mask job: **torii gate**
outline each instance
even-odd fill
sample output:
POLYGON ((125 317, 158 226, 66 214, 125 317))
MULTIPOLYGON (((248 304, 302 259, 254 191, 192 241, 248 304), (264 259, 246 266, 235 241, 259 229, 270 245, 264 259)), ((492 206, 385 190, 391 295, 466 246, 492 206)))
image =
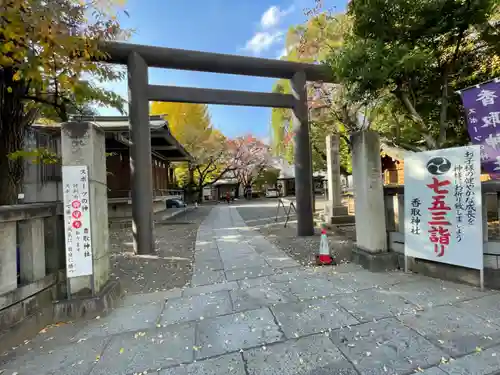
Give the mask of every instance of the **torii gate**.
POLYGON ((106 62, 128 66, 129 109, 131 148, 130 156, 132 196, 132 211, 134 232, 134 248, 137 254, 148 254, 153 252, 153 209, 150 130, 147 125, 149 120, 149 101, 160 101, 249 106, 284 108, 290 108, 293 112, 293 128, 295 135, 295 165, 296 205, 298 220, 297 236, 309 236, 314 235, 312 166, 307 103, 306 81, 316 81, 333 82, 326 66, 268 59, 167 48, 112 42, 101 43, 101 50, 107 54, 106 62), (148 84, 148 67, 169 68, 174 69, 275 78, 291 79, 292 94, 267 93, 154 85, 148 84))

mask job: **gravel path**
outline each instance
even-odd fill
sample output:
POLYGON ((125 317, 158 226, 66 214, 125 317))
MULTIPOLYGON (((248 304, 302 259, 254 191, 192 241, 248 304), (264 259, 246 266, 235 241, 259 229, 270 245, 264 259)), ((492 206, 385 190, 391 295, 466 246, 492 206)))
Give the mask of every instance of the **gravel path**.
POLYGON ((110 230, 110 244, 112 251, 112 276, 120 279, 123 290, 127 293, 141 293, 161 291, 184 286, 191 280, 192 272, 192 267, 197 230, 199 226, 211 210, 212 206, 202 206, 198 208, 178 215, 163 222, 155 224, 156 246, 157 251, 155 255, 141 256, 133 255, 132 228, 110 230))

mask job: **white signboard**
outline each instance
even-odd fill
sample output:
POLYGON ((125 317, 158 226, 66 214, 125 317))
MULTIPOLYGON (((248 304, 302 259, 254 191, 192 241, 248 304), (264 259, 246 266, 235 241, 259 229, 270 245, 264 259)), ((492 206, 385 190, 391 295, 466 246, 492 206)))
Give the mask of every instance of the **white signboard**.
POLYGON ((64 208, 66 251, 66 265, 67 277, 73 277, 90 275, 93 273, 90 216, 89 182, 87 166, 62 166, 64 193, 64 208))
POLYGON ((405 252, 406 256, 482 270, 483 262, 482 205, 480 174, 480 145, 405 154, 404 164, 405 188, 404 194, 405 252))

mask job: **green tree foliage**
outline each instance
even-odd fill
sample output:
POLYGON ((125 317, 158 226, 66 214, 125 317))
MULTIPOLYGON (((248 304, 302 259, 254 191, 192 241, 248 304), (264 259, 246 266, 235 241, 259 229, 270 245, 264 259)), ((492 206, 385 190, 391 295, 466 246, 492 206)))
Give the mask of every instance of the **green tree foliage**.
MULTIPOLYGON (((347 133, 352 126, 352 118, 357 108, 351 105, 346 105, 343 96, 338 95, 334 102, 331 98, 331 85, 309 85, 308 92, 310 112, 310 130, 313 165, 313 171, 322 171, 326 169, 325 136, 329 134, 337 133, 341 134, 340 152, 341 156, 341 166, 344 171, 350 173, 351 168, 350 155, 347 133)), ((351 28, 349 18, 343 15, 331 16, 327 13, 320 13, 316 10, 311 11, 311 19, 304 24, 288 29, 285 48, 289 53, 283 58, 290 61, 312 62, 324 60, 333 51, 341 46, 344 34, 351 28)), ((287 109, 273 109, 271 117, 272 143, 272 150, 274 155, 284 157, 288 162, 293 163, 293 135, 291 119, 291 111, 287 109)), ((291 93, 289 80, 280 80, 275 83, 273 91, 280 93, 291 93)))
POLYGON ((0 191, 0 204, 15 204, 22 176, 22 158, 10 156, 23 148, 25 130, 39 116, 65 121, 70 113, 78 112, 79 108, 89 103, 109 105, 121 110, 124 104, 123 99, 113 92, 102 89, 81 77, 93 77, 96 81, 117 80, 122 78, 122 73, 107 65, 97 63, 90 60, 106 57, 98 49, 99 41, 126 37, 126 33, 120 29, 113 1, 79 0, 0 0, 0 180, 2 184, 0 191))
MULTIPOLYGON (((273 108, 271 114, 271 149, 274 156, 280 156, 285 158, 289 163, 293 163, 293 145, 291 141, 292 139, 292 115, 290 109, 278 108, 273 108)), ((288 94, 291 92, 290 81, 282 79, 277 81, 274 85, 273 90, 274 93, 288 94)))
POLYGON ((500 31, 498 22, 493 22, 498 16, 498 0, 395 0, 391 1, 371 0, 354 0, 349 3, 348 15, 352 22, 352 28, 344 36, 342 47, 331 51, 327 59, 337 80, 347 89, 349 101, 368 104, 373 127, 395 143, 407 148, 429 149, 463 144, 468 141, 460 99, 455 91, 500 75, 500 31))

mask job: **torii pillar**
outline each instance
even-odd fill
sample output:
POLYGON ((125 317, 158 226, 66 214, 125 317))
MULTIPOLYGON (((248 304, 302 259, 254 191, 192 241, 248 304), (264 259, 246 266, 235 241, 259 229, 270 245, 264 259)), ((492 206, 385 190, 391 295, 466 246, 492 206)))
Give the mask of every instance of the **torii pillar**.
POLYGON ((328 201, 325 207, 325 218, 328 223, 338 223, 339 219, 344 218, 348 215, 348 208, 342 204, 341 187, 340 162, 339 148, 340 144, 340 138, 338 134, 331 134, 326 137, 327 174, 328 186, 328 201))

